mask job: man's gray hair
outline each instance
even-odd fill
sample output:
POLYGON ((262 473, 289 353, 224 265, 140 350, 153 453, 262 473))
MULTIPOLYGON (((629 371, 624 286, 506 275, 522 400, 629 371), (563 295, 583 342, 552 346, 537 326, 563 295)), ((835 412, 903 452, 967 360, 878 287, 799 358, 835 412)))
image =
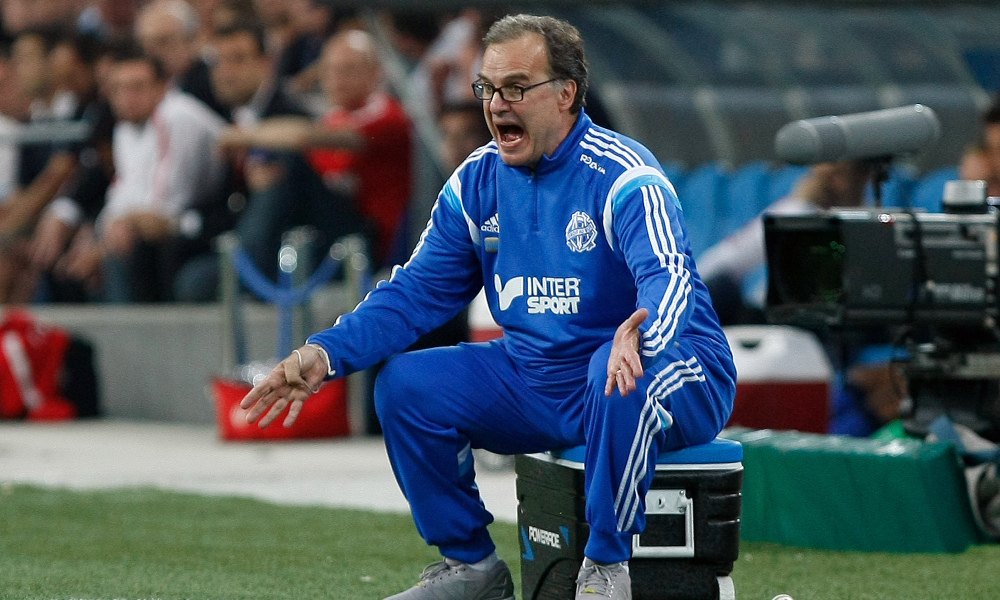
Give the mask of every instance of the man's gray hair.
POLYGON ((577 85, 576 95, 570 109, 573 114, 577 113, 585 103, 585 97, 588 87, 588 68, 582 38, 578 30, 567 22, 548 16, 540 16, 521 14, 506 16, 493 24, 485 35, 484 42, 486 46, 518 39, 527 34, 534 33, 541 35, 545 41, 552 78, 575 81, 577 85))

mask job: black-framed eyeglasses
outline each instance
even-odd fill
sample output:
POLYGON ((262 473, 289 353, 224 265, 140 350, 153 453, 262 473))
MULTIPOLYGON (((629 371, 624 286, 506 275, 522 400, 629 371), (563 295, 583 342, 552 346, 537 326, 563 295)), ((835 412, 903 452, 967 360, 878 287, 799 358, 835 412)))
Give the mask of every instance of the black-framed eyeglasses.
POLYGON ((557 78, 553 78, 548 80, 527 86, 512 84, 498 87, 480 80, 472 83, 472 89, 476 98, 483 101, 491 101, 494 95, 497 91, 505 102, 518 102, 522 100, 525 92, 548 83, 560 80, 557 78))

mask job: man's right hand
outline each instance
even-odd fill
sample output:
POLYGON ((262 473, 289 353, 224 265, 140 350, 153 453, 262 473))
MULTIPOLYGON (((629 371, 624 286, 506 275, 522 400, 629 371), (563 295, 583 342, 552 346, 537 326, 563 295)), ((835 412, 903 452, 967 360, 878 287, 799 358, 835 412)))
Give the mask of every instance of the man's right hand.
POLYGON ((248 411, 247 420, 251 424, 258 421, 261 428, 267 427, 287 410, 288 413, 283 422, 284 427, 291 427, 298 417, 307 398, 318 389, 327 375, 328 369, 326 362, 316 347, 307 344, 299 348, 281 362, 242 399, 240 407, 248 411))

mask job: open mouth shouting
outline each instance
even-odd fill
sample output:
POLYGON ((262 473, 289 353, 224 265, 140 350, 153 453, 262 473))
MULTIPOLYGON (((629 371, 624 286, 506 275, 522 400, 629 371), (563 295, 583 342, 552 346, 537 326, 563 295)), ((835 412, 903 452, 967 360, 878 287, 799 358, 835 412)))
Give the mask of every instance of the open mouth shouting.
POLYGON ((524 136, 524 130, 521 126, 513 124, 497 124, 498 138, 499 136, 498 143, 508 147, 516 145, 524 136))
POLYGON ((528 142, 528 135, 523 125, 508 119, 498 120, 493 121, 496 134, 496 140, 502 159, 509 164, 522 164, 529 160, 531 154, 528 142))

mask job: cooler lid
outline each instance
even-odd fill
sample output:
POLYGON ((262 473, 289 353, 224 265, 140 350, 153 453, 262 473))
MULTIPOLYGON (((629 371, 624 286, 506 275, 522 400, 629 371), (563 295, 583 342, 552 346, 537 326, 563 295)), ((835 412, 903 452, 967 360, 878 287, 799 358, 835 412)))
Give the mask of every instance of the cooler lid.
MULTIPOLYGON (((709 443, 691 446, 671 451, 659 453, 657 464, 712 464, 741 462, 743 457, 742 446, 739 442, 723 438, 717 438, 709 443)), ((554 458, 573 462, 584 463, 586 449, 584 445, 550 452, 554 458)))

